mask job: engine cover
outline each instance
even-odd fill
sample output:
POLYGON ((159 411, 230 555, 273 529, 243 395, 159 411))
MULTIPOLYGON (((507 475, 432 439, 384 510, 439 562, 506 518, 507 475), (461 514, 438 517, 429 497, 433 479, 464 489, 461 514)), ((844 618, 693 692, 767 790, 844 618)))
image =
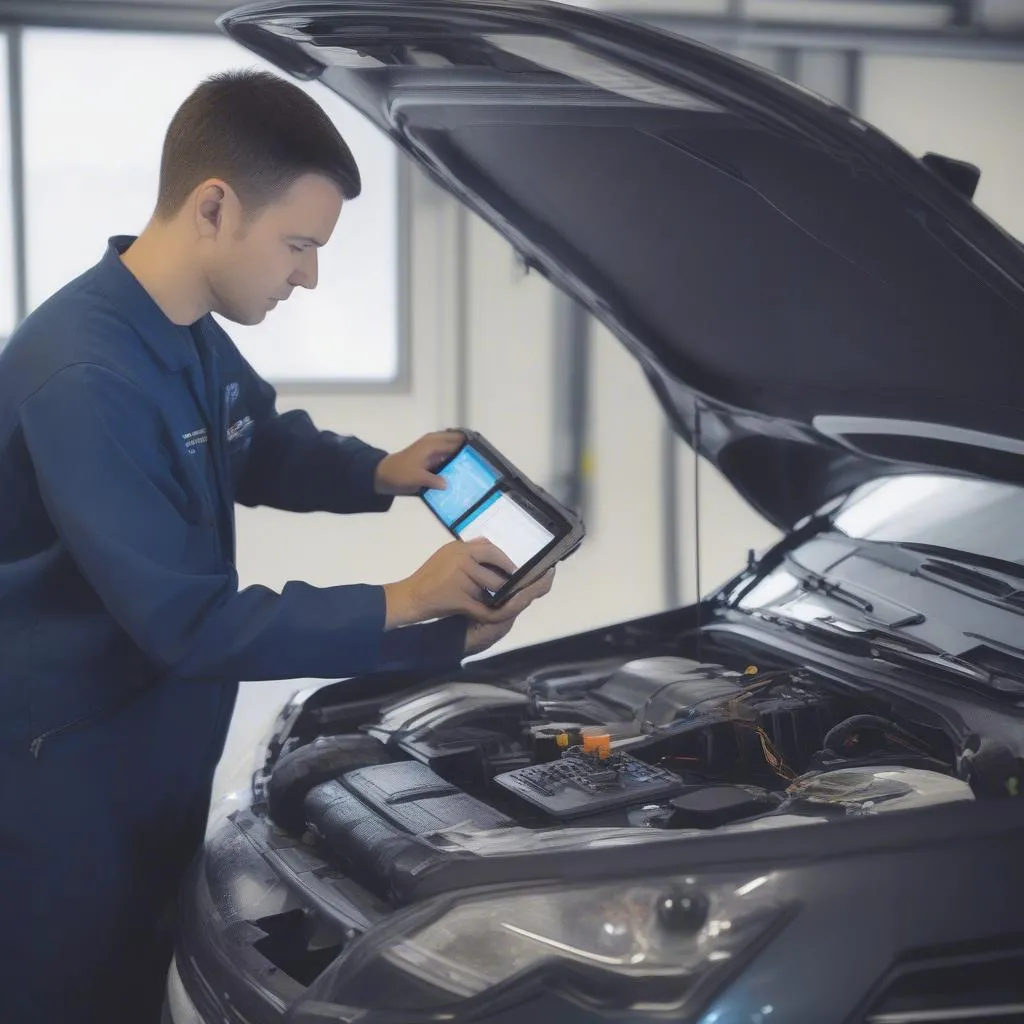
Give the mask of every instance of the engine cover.
MULTIPOLYGON (((558 692, 561 699, 551 703, 561 711, 571 711, 583 719, 599 723, 630 722, 637 733, 668 725, 687 715, 696 705, 716 699, 723 701, 739 694, 743 684, 743 676, 716 665, 707 665, 681 657, 663 656, 630 661, 600 679, 582 677, 588 682, 574 692, 562 680, 558 692)), ((541 681, 530 688, 534 696, 544 703, 550 690, 541 681)))
POLYGON ((481 683, 450 683, 385 708, 379 721, 365 730, 382 742, 431 766, 446 766, 447 770, 470 777, 478 775, 483 765, 493 759, 514 755, 523 750, 522 736, 526 727, 529 698, 514 690, 481 683))
POLYGON ((597 692, 596 697, 609 705, 627 710, 641 729, 665 726, 687 714, 698 704, 715 700, 724 700, 737 695, 742 685, 741 676, 714 665, 703 665, 680 658, 660 657, 629 662, 609 678, 597 692))

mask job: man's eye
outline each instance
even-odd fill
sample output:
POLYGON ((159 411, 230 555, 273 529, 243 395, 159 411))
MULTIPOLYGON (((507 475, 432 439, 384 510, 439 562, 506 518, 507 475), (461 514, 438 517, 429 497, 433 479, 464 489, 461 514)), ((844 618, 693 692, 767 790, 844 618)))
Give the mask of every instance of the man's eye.
POLYGON ((300 253, 304 250, 301 247, 293 245, 289 245, 290 250, 295 253, 300 253))

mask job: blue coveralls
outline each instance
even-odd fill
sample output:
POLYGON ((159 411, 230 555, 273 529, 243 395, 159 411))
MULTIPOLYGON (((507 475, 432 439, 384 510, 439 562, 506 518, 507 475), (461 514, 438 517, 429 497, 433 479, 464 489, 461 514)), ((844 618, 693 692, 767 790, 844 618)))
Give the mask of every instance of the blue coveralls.
POLYGON ((171 947, 160 921, 203 834, 213 774, 224 743, 239 680, 340 677, 387 668, 447 669, 459 664, 466 624, 457 618, 385 633, 383 588, 357 585, 318 589, 296 581, 279 594, 258 585, 240 591, 234 563, 234 504, 341 513, 386 511, 391 501, 374 494, 374 472, 384 452, 315 428, 305 412, 276 413, 274 389, 259 378, 211 316, 183 328, 170 321, 119 259, 133 239, 117 237, 99 264, 56 294, 24 321, 0 355, 0 1020, 8 1024, 142 1024, 157 1020, 171 947))

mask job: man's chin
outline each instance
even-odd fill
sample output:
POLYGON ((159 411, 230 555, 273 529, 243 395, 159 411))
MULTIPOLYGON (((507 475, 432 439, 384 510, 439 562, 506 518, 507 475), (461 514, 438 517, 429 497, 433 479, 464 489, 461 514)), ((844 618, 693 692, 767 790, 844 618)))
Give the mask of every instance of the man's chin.
POLYGON ((241 314, 236 311, 229 312, 224 310, 216 310, 217 313, 225 319, 235 324, 242 326, 255 326, 263 322, 267 314, 268 310, 262 310, 247 314, 241 314))

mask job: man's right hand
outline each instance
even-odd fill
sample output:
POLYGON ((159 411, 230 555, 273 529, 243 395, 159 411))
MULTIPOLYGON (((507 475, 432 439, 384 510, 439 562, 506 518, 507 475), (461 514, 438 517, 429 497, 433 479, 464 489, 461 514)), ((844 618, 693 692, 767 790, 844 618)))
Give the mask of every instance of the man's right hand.
POLYGON ((384 586, 386 598, 386 630, 452 615, 463 615, 478 623, 491 623, 499 620, 501 609, 492 609, 480 599, 485 590, 497 590, 504 583, 504 576, 488 567, 493 566, 511 575, 515 572, 515 566, 503 552, 487 540, 479 538, 467 542, 454 541, 439 549, 420 569, 407 579, 384 586))

